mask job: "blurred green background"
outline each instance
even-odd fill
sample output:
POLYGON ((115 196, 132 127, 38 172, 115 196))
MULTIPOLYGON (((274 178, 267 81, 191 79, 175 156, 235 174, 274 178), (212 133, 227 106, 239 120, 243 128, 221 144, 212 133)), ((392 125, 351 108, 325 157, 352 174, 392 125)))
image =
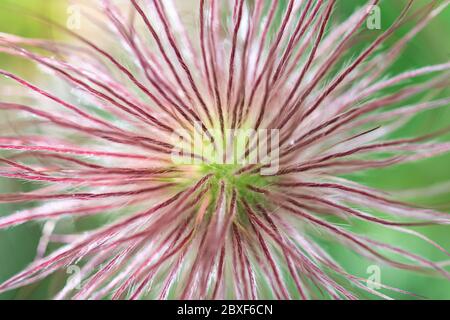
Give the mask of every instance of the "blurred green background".
MULTIPOLYGON (((351 176, 354 180, 371 186, 389 190, 403 190, 409 188, 425 188, 437 183, 450 181, 450 154, 410 164, 400 165, 386 169, 369 171, 351 176)), ((449 7, 410 43, 394 67, 390 70, 390 74, 414 68, 448 61, 450 57, 450 8, 449 7)), ((19 9, 11 9, 19 5, 37 11, 65 23, 67 5, 65 0, 0 0, 0 31, 28 37, 50 38, 61 37, 55 30, 21 14, 19 9)), ((24 268, 34 259, 42 225, 35 223, 0 231, 0 283, 24 268)), ((442 278, 421 275, 380 266, 382 283, 434 299, 450 299, 450 282, 442 278)), ((436 261, 445 259, 442 253, 421 241, 384 231, 367 224, 356 224, 352 230, 366 234, 387 242, 394 243, 436 261)), ((450 109, 449 106, 417 115, 412 121, 395 135, 401 137, 413 134, 418 135, 442 128, 450 124, 450 109)), ((49 299, 55 291, 55 283, 60 283, 67 275, 63 270, 58 274, 37 284, 0 295, 0 299, 49 299)), ((330 241, 323 240, 321 244, 351 273, 364 278, 368 278, 367 269, 372 263, 361 258, 354 253, 330 241)), ((382 30, 386 29, 405 4, 404 0, 381 0, 382 16, 382 30)), ((0 53, 0 68, 28 74, 33 78, 36 70, 32 65, 0 53)), ((416 228, 450 251, 450 228, 442 227, 416 228)), ((418 204, 436 207, 446 212, 450 212, 450 191, 430 198, 407 199, 418 204)), ((357 7, 365 3, 365 0, 339 0, 334 14, 337 19, 342 19, 350 14, 357 7)), ((0 178, 0 192, 7 193, 26 190, 27 186, 19 182, 0 178)), ((0 204, 0 215, 6 215, 20 208, 16 205, 0 204)), ((429 4, 430 0, 416 0, 415 7, 429 4)), ((404 299, 408 296, 390 293, 395 298, 404 299)), ((448 97, 450 93, 448 88, 439 95, 448 97)), ((399 38, 406 29, 401 30, 392 39, 399 38)), ((286 1, 280 1, 280 6, 284 5, 286 1)))

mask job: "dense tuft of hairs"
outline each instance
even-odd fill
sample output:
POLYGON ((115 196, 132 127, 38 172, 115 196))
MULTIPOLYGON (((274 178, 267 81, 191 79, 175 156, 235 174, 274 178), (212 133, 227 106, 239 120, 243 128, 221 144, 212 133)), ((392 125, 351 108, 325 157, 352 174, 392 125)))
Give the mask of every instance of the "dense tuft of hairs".
MULTIPOLYGON (((0 176, 30 184, 31 191, 0 195, 0 203, 21 203, 27 207, 0 217, 0 229, 37 221, 42 223, 42 235, 35 262, 0 285, 0 293, 35 283, 73 265, 79 266, 80 282, 70 281, 60 286, 56 299, 313 299, 317 298, 354 299, 370 296, 390 299, 389 292, 413 294, 380 282, 378 291, 338 263, 323 243, 336 243, 379 265, 429 274, 449 280, 448 261, 433 261, 403 248, 401 243, 384 243, 354 228, 359 222, 415 238, 448 257, 450 253, 414 228, 427 225, 449 225, 450 214, 405 203, 401 198, 350 180, 347 175, 437 156, 450 151, 450 143, 442 140, 447 128, 423 135, 393 139, 388 137, 418 113, 449 105, 450 97, 435 99, 449 84, 450 62, 426 66, 389 76, 389 72, 410 40, 447 6, 450 1, 432 1, 418 9, 409 0, 393 23, 384 30, 367 32, 366 22, 377 0, 370 1, 341 22, 333 13, 341 1, 307 0, 274 1, 250 0, 194 0, 195 8, 181 8, 184 3, 171 0, 133 0, 122 2, 104 0, 91 2, 73 1, 81 10, 82 25, 89 32, 80 32, 32 13, 24 13, 65 35, 69 41, 30 39, 0 32, 0 51, 38 65, 43 76, 34 79, 1 69, 4 79, 0 104, 2 118, 0 176), (224 145, 227 129, 278 130, 280 151, 275 154, 279 170, 266 176, 261 173, 268 163, 220 164, 191 150, 186 154, 201 161, 181 164, 173 162, 172 151, 177 146, 171 137, 177 129, 189 133, 183 137, 183 148, 190 144, 195 133, 203 133, 217 149, 224 145), (67 227, 85 219, 84 229, 67 227), (219 136, 210 134, 212 128, 219 130, 219 136), (392 42, 399 29, 402 35, 392 42)), ((246 156, 256 147, 250 140, 241 151, 246 156)))

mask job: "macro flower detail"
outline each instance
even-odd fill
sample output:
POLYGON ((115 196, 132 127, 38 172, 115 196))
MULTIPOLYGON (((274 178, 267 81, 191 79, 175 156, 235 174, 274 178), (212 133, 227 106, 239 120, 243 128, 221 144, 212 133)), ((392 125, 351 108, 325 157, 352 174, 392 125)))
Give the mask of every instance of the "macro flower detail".
POLYGON ((391 69, 411 40, 448 6, 450 1, 432 1, 419 8, 408 0, 393 22, 381 30, 368 30, 365 26, 373 7, 383 4, 372 0, 343 19, 334 14, 341 1, 307 0, 270 1, 256 0, 198 0, 188 9, 178 0, 83 1, 77 0, 83 25, 90 25, 88 34, 30 12, 24 14, 63 34, 65 41, 27 38, 0 32, 0 52, 38 66, 41 76, 36 79, 3 69, 0 108, 3 120, 0 141, 0 177, 25 184, 24 192, 0 193, 0 203, 21 204, 20 210, 0 216, 0 229, 10 229, 26 223, 39 223, 43 227, 35 261, 23 270, 0 284, 0 293, 24 287, 65 272, 71 266, 80 266, 76 271, 77 280, 58 283, 55 299, 354 299, 372 297, 390 299, 389 293, 416 295, 382 281, 373 286, 336 260, 329 243, 341 246, 373 264, 450 279, 447 249, 417 229, 424 226, 449 226, 450 215, 443 210, 406 203, 401 196, 354 181, 352 175, 442 155, 450 151, 450 143, 444 139, 450 128, 437 129, 422 135, 399 136, 394 134, 420 112, 447 107, 450 61, 392 74, 391 69), (362 223, 420 241, 444 257, 438 262, 403 247, 402 243, 382 241, 358 228, 362 223))

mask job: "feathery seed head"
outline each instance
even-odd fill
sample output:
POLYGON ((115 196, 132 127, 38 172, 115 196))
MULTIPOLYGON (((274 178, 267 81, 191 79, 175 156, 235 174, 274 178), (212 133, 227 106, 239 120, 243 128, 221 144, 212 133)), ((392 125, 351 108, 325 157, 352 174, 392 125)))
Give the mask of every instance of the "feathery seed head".
MULTIPOLYGON (((450 221, 448 213, 410 205, 383 192, 348 179, 347 174, 382 168, 443 154, 450 150, 450 143, 438 139, 447 129, 416 137, 389 139, 390 135, 419 112, 449 105, 450 98, 431 99, 448 85, 449 62, 386 76, 407 43, 450 3, 433 1, 421 8, 415 8, 410 0, 389 28, 364 37, 366 23, 379 1, 371 0, 342 22, 332 14, 341 1, 303 0, 275 1, 251 0, 198 0, 193 23, 188 23, 173 0, 131 0, 125 3, 109 0, 87 4, 75 0, 84 22, 96 30, 91 36, 33 14, 31 15, 75 40, 67 43, 0 34, 0 51, 32 62, 49 72, 50 82, 35 83, 5 69, 1 74, 21 89, 20 93, 0 98, 0 111, 11 116, 12 126, 0 136, 0 176, 35 183, 32 191, 0 195, 0 203, 26 203, 28 207, 0 218, 0 229, 35 221, 44 222, 36 262, 0 285, 0 292, 34 283, 77 263, 82 283, 68 282, 61 287, 55 298, 98 299, 234 298, 239 299, 277 298, 359 298, 364 292, 384 298, 389 297, 340 265, 324 243, 337 243, 380 265, 426 273, 431 272, 450 279, 445 262, 435 262, 403 248, 400 243, 385 243, 352 227, 360 222, 420 239, 447 257, 449 252, 413 228, 422 225, 447 225, 450 221), (89 218, 106 217, 88 225, 88 230, 64 229, 71 222, 89 218), (391 46, 384 45, 393 34, 413 20, 417 24, 391 46), (362 43, 361 51, 350 50, 358 43, 362 43), (431 76, 429 81, 412 81, 425 76, 431 76)), ((378 288, 407 293, 379 282, 378 288)))

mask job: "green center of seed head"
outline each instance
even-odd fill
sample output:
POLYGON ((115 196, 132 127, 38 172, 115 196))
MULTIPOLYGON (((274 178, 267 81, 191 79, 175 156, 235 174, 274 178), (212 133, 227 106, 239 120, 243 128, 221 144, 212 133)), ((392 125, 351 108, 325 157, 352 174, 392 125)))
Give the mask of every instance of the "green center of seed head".
POLYGON ((172 160, 176 167, 185 168, 187 173, 188 184, 198 180, 201 177, 210 174, 209 184, 213 197, 217 196, 222 182, 225 186, 225 190, 229 195, 234 190, 241 196, 246 198, 248 201, 252 201, 257 195, 247 187, 252 186, 263 188, 268 186, 273 182, 274 177, 267 175, 261 175, 259 169, 246 171, 242 173, 238 171, 250 164, 260 165, 258 157, 258 148, 252 147, 258 137, 250 127, 243 126, 238 129, 224 129, 217 123, 214 128, 205 130, 200 124, 196 123, 192 132, 181 131, 177 131, 171 142, 175 149, 172 155, 172 160))
MULTIPOLYGON (((224 187, 226 206, 228 209, 233 191, 235 191, 239 199, 243 199, 252 206, 252 205, 257 203, 267 208, 267 200, 262 193, 256 193, 248 187, 251 186, 262 188, 270 187, 270 184, 274 181, 274 177, 262 176, 257 172, 255 173, 248 173, 236 174, 243 167, 239 165, 221 164, 204 164, 199 167, 200 172, 204 175, 208 174, 212 175, 209 181, 209 188, 210 204, 205 218, 211 217, 215 214, 216 206, 219 196, 222 183, 223 183, 224 187)), ((235 220, 242 226, 248 226, 248 219, 246 211, 238 199, 235 220)))
POLYGON ((204 175, 211 174, 212 176, 209 182, 213 199, 215 200, 219 192, 221 184, 224 183, 225 187, 225 192, 229 198, 234 189, 240 197, 244 198, 247 202, 252 203, 257 201, 261 203, 263 195, 254 192, 248 188, 251 186, 261 188, 267 188, 275 181, 275 177, 263 176, 257 172, 251 173, 244 173, 236 174, 242 168, 240 165, 218 164, 205 164, 200 166, 200 170, 204 175))
MULTIPOLYGON (((204 164, 211 165, 220 165, 222 171, 227 172, 231 170, 251 164, 268 167, 272 167, 275 164, 278 169, 278 149, 279 137, 278 130, 274 129, 269 130, 263 129, 254 130, 250 125, 242 125, 241 127, 229 129, 224 125, 217 123, 211 128, 207 128, 200 123, 195 122, 191 131, 184 130, 176 130, 172 136, 171 143, 174 147, 172 151, 172 161, 176 164, 181 164, 200 165, 204 164)), ((260 172, 264 175, 271 175, 264 170, 260 172)))

